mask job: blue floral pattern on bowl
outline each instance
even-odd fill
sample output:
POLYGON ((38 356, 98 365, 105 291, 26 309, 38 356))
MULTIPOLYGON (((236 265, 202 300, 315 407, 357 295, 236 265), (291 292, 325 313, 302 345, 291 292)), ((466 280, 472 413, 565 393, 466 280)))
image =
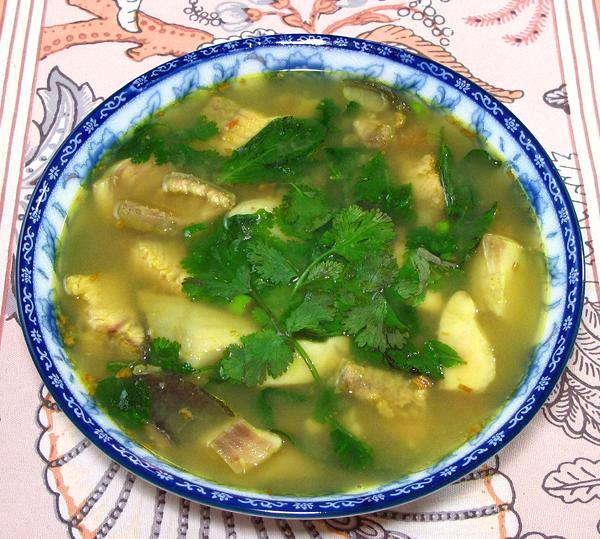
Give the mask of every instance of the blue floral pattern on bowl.
POLYGON ((540 408, 560 376, 572 348, 581 314, 583 286, 582 243, 573 205, 551 160, 534 137, 510 111, 471 81, 434 62, 386 45, 343 37, 315 35, 270 35, 224 43, 196 51, 165 63, 145 73, 107 99, 80 124, 54 155, 32 196, 22 227, 17 253, 18 301, 23 330, 36 367, 60 407, 87 437, 113 459, 146 480, 186 498, 220 508, 252 514, 290 518, 335 517, 379 510, 424 496, 452 482, 476 468, 514 438, 540 408), (393 482, 358 493, 306 498, 249 493, 209 482, 171 466, 127 438, 111 420, 99 410, 72 369, 61 342, 54 311, 54 264, 58 241, 69 210, 83 182, 101 155, 128 129, 153 112, 194 90, 237 76, 288 69, 346 72, 353 76, 370 76, 421 96, 453 114, 504 155, 524 189, 537 216, 545 243, 551 280, 545 330, 523 381, 498 415, 475 437, 433 466, 393 482))

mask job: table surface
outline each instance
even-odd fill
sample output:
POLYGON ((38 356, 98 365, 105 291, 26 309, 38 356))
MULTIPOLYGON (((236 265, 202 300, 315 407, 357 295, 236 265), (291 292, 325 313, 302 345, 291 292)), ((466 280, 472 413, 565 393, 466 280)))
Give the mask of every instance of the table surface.
POLYGON ((0 443, 3 465, 0 487, 0 538, 99 537, 262 537, 327 536, 415 538, 452 537, 584 538, 600 536, 600 289, 594 251, 600 240, 600 103, 600 0, 426 0, 403 2, 363 0, 0 0, 0 264, 4 277, 0 323, 0 443), (145 483, 110 460, 81 436, 54 404, 28 356, 16 315, 12 257, 24 208, 48 158, 78 121, 119 86, 167 59, 213 43, 267 32, 316 32, 358 36, 407 48, 458 70, 504 101, 533 131, 550 153, 575 203, 583 233, 586 265, 586 299, 577 345, 559 385, 544 408, 514 442, 480 470, 442 492, 389 511, 330 521, 293 521, 252 518, 195 505, 145 483))

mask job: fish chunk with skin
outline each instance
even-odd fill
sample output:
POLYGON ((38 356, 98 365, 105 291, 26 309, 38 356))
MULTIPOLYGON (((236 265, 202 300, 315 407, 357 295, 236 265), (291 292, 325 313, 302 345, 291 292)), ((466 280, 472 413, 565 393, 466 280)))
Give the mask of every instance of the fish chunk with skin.
POLYGON ((217 452, 217 453, 236 474, 243 474, 255 468, 279 450, 283 444, 281 438, 272 432, 256 428, 242 418, 237 418, 225 426, 217 435, 208 442, 208 446, 217 452))
POLYGON ((145 335, 144 330, 135 311, 123 295, 119 285, 119 279, 115 276, 98 274, 88 275, 75 274, 66 277, 64 283, 66 293, 77 298, 85 303, 86 323, 93 329, 107 334, 123 345, 136 349, 143 344, 145 335))
POLYGON ((336 387, 337 391, 350 394, 358 399, 374 404, 379 413, 386 417, 394 417, 412 413, 425 407, 428 390, 422 389, 412 382, 411 378, 403 373, 388 371, 358 364, 348 361, 343 366, 337 378, 336 387))
POLYGON ((494 353, 491 345, 477 322, 477 308, 471 296, 466 291, 458 291, 453 294, 441 315, 438 331, 438 339, 454 349, 465 363, 445 369, 445 376, 438 386, 443 389, 472 391, 479 392, 485 390, 495 377, 496 370, 494 353))
POLYGON ((470 264, 469 272, 474 296, 481 302, 482 306, 498 316, 505 316, 508 304, 507 291, 512 280, 518 273, 523 253, 523 248, 520 244, 509 238, 501 235, 489 233, 484 235, 480 245, 470 264))
POLYGON ((235 194, 211 183, 203 180, 191 174, 187 174, 178 172, 171 172, 164 176, 162 187, 164 192, 176 194, 190 195, 198 197, 206 200, 215 207, 221 208, 225 211, 229 210, 235 206, 236 200, 235 194))
POLYGON ((115 210, 115 216, 117 220, 117 225, 132 229, 140 232, 169 233, 173 231, 178 222, 171 212, 152 207, 129 200, 123 200, 117 206, 115 210))

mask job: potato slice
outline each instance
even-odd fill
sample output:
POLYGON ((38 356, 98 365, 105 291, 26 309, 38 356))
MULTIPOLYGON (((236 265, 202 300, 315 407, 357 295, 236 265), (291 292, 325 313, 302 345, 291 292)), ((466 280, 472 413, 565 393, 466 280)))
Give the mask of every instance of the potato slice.
POLYGON ((240 337, 258 330, 257 326, 249 319, 200 302, 193 302, 182 296, 170 296, 146 290, 138 293, 138 302, 147 321, 151 337, 165 337, 181 344, 180 357, 196 368, 212 364, 222 357, 224 351, 229 345, 240 342, 240 337))
POLYGON ((465 363, 445 370, 445 378, 440 384, 441 388, 452 390, 463 389, 467 388, 474 391, 483 391, 495 377, 495 359, 492 347, 477 322, 477 308, 471 296, 466 291, 458 291, 450 298, 441 316, 438 332, 438 339, 456 350, 465 363))
POLYGON ((505 236, 489 233, 484 235, 480 246, 470 264, 470 280, 475 298, 486 308, 497 316, 502 316, 506 314, 507 304, 507 291, 513 278, 517 275, 523 253, 523 248, 520 244, 505 236))
MULTIPOLYGON (((305 340, 300 340, 299 342, 313 362, 321 378, 326 379, 336 371, 343 360, 348 357, 349 351, 349 341, 347 337, 338 336, 330 338, 322 342, 318 342, 305 340)), ((287 371, 281 376, 276 378, 268 377, 262 385, 266 387, 299 385, 311 383, 314 381, 313 377, 301 356, 294 352, 294 358, 287 371)))

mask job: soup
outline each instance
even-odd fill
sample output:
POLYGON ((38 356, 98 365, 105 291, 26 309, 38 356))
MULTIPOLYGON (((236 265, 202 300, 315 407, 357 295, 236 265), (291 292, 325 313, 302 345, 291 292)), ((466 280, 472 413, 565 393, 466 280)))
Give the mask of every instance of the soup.
POLYGON ((507 167, 476 136, 439 109, 373 81, 304 72, 287 72, 232 80, 217 87, 196 91, 137 126, 102 158, 81 191, 64 230, 56 268, 57 318, 68 356, 96 401, 133 439, 172 464, 211 481, 255 491, 306 496, 358 491, 402 477, 436 462, 477 433, 497 413, 523 377, 542 326, 547 274, 540 232, 525 196, 507 167))

